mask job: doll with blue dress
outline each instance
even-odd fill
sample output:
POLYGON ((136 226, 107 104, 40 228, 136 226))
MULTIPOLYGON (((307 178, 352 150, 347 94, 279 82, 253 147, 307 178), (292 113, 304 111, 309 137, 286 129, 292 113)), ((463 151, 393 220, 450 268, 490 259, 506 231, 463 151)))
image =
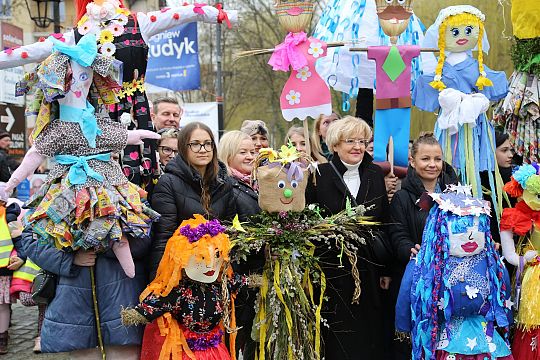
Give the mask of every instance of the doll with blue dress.
POLYGON ((396 328, 398 332, 410 334, 413 359, 446 360, 456 360, 513 359, 508 341, 508 331, 512 321, 510 294, 511 288, 508 274, 496 249, 490 233, 489 219, 490 207, 488 202, 471 196, 470 186, 452 185, 445 192, 429 194, 435 203, 426 222, 420 252, 409 263, 402 281, 396 308, 396 328))
POLYGON ((489 45, 484 25, 485 15, 475 7, 468 5, 451 6, 441 10, 434 24, 427 30, 423 45, 427 48, 439 48, 440 52, 437 66, 434 74, 424 74, 418 78, 413 89, 413 105, 424 111, 439 113, 435 127, 435 134, 442 147, 445 160, 459 170, 461 181, 472 186, 474 196, 482 195, 482 189, 479 172, 488 171, 492 196, 491 200, 495 205, 496 213, 499 217, 503 199, 497 199, 495 188, 502 188, 502 180, 498 171, 495 155, 494 129, 486 115, 490 102, 500 100, 506 96, 508 88, 505 72, 490 70, 483 62, 484 53, 488 53, 489 45), (477 60, 472 57, 472 50, 478 50, 477 60))

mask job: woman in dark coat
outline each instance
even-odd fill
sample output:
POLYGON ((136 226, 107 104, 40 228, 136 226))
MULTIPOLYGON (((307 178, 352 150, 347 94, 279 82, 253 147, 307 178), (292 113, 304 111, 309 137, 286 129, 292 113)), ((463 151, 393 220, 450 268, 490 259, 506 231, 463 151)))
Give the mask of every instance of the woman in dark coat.
MULTIPOLYGON (((426 220, 428 216, 431 204, 427 196, 423 195, 427 192, 441 192, 450 184, 457 184, 457 177, 452 167, 444 162, 441 147, 431 133, 420 136, 413 144, 411 150, 411 158, 407 175, 403 181, 400 190, 395 193, 390 206, 391 222, 389 228, 390 239, 394 250, 395 260, 390 269, 392 281, 390 285, 390 298, 394 305, 389 310, 392 319, 395 315, 395 304, 405 268, 410 259, 412 251, 416 251, 416 246, 421 244, 422 236, 426 220)), ((410 345, 393 340, 389 355, 391 359, 410 359, 411 355, 410 345)))
MULTIPOLYGON (((326 360, 383 359, 383 337, 380 288, 381 267, 374 264, 373 256, 362 253, 363 249, 359 250, 357 266, 360 272, 362 293, 358 304, 351 304, 354 287, 350 266, 344 260, 343 267, 339 267, 338 253, 327 251, 321 248, 317 249, 324 264, 323 269, 326 275, 327 289, 325 295, 328 299, 322 317, 328 321, 329 329, 324 327, 323 334, 324 354, 326 360)), ((335 214, 346 208, 347 197, 353 197, 357 203, 373 207, 365 214, 372 217, 374 221, 384 222, 389 208, 383 174, 378 166, 372 163, 372 158, 365 150, 372 133, 366 122, 360 119, 348 116, 332 123, 328 129, 326 140, 328 147, 334 151, 331 162, 319 165, 319 170, 316 174, 316 185, 310 181, 306 190, 306 200, 307 204, 318 203, 326 215, 335 214)))
POLYGON ((178 155, 168 163, 154 190, 152 198, 152 208, 161 214, 161 220, 154 225, 150 267, 150 279, 154 278, 168 240, 183 220, 191 218, 193 214, 201 214, 207 217, 222 220, 232 220, 236 213, 236 209, 232 187, 232 181, 227 174, 227 170, 224 164, 218 161, 217 150, 211 130, 205 124, 194 122, 183 127, 178 136, 178 155))
MULTIPOLYGON (((240 221, 247 221, 253 215, 260 213, 261 209, 258 204, 258 191, 254 188, 251 175, 256 154, 255 145, 250 136, 241 131, 229 131, 221 137, 218 151, 220 160, 225 163, 233 180, 233 191, 238 214, 240 221)), ((258 290, 254 289, 249 289, 238 294, 235 303, 237 326, 242 328, 237 332, 236 349, 239 354, 241 350, 244 360, 255 360, 255 344, 251 337, 251 331, 255 314, 254 305, 258 290)), ((234 272, 242 274, 261 273, 265 262, 263 253, 249 255, 247 260, 239 264, 233 263, 234 272)))

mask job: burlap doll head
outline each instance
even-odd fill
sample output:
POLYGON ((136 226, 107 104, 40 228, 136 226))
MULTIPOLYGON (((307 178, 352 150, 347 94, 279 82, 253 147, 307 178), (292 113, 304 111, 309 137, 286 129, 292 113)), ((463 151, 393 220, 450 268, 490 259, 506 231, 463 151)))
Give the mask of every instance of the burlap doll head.
POLYGON ((279 0, 275 5, 278 20, 281 25, 286 31, 294 33, 306 31, 310 23, 312 17, 314 5, 313 1, 299 1, 279 0))
POLYGON ((407 29, 412 13, 412 4, 413 0, 376 0, 377 9, 377 13, 381 27, 386 35, 390 37, 393 43, 397 42, 397 37, 407 29))
POLYGON ((305 154, 297 152, 295 148, 283 145, 279 152, 269 148, 260 150, 259 156, 256 161, 257 165, 263 163, 264 165, 255 166, 254 173, 259 185, 259 205, 262 210, 272 213, 283 211, 292 211, 299 212, 303 210, 305 206, 305 190, 308 179, 308 172, 311 165, 311 158, 305 154))

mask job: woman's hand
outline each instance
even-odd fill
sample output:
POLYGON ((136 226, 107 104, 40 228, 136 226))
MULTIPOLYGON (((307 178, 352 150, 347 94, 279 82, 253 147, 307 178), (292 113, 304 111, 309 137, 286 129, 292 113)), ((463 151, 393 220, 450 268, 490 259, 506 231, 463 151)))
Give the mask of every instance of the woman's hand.
POLYGON ((18 270, 24 263, 24 261, 20 258, 17 256, 11 256, 9 260, 9 264, 7 267, 7 269, 14 271, 18 270))
POLYGON ((86 267, 95 266, 96 254, 93 250, 81 250, 83 249, 76 251, 73 262, 76 265, 86 267))
POLYGON ((381 289, 386 290, 388 290, 392 279, 390 278, 392 277, 382 276, 381 276, 379 280, 380 280, 380 285, 381 289))
POLYGON ((417 255, 419 251, 421 246, 419 245, 421 244, 417 244, 412 248, 411 249, 411 257, 410 257, 411 259, 417 255))

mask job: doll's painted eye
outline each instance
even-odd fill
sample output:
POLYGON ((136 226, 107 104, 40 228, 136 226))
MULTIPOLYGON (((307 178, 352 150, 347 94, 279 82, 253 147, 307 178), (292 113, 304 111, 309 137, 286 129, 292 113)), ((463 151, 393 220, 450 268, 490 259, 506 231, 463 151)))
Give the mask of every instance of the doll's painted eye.
POLYGON ((466 26, 464 31, 465 35, 470 36, 473 30, 473 26, 469 26, 471 25, 467 26, 466 26))
POLYGON ((292 188, 297 188, 298 186, 298 182, 294 180, 292 180, 291 183, 292 188))
POLYGON ((388 4, 392 4, 394 0, 386 0, 387 5, 388 4))
POLYGON ((407 0, 397 0, 398 4, 403 5, 406 1, 407 0))
POLYGON ((86 81, 88 78, 88 74, 86 73, 81 73, 79 79, 82 81, 86 81))
POLYGON ((215 257, 217 259, 219 259, 221 255, 220 251, 218 250, 216 250, 215 257))
POLYGON ((285 188, 286 185, 285 182, 286 181, 280 180, 277 185, 279 186, 277 187, 281 189, 285 188))
POLYGON ((459 29, 455 28, 453 28, 452 27, 451 32, 454 37, 458 37, 460 33, 459 29))

